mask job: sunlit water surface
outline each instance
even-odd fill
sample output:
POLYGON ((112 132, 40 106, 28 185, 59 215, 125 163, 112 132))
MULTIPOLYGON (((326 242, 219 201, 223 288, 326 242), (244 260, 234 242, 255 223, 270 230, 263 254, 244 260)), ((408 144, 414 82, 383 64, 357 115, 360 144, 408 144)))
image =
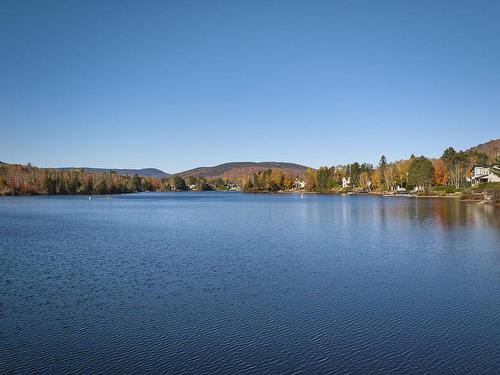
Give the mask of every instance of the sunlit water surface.
POLYGON ((268 195, 213 193, 151 193, 106 197, 0 197, 0 372, 31 373, 224 373, 230 374, 251 373, 440 373, 500 374, 500 209, 455 201, 361 196, 268 195))

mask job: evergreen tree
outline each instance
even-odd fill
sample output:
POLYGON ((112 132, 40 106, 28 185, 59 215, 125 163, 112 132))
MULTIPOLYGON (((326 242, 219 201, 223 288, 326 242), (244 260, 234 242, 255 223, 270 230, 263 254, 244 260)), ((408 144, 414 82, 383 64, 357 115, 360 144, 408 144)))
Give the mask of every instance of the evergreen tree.
POLYGON ((224 180, 221 178, 217 178, 214 182, 213 180, 213 184, 217 190, 225 190, 226 188, 226 186, 224 180))
POLYGON ((132 191, 137 192, 139 192, 143 190, 142 187, 142 181, 138 174, 135 174, 132 178, 130 182, 131 187, 132 191))
POLYGON ((95 189, 97 194, 101 194, 102 195, 110 193, 108 186, 105 179, 103 177, 96 186, 95 189))
POLYGON ((335 168, 333 167, 330 168, 326 167, 320 167, 317 172, 316 177, 316 190, 320 192, 325 192, 332 189, 336 184, 334 177, 335 168))
POLYGON ((147 179, 145 179, 142 183, 142 190, 147 191, 152 191, 154 190, 153 186, 149 180, 147 179))
POLYGON ((379 162, 379 166, 380 182, 382 189, 386 190, 386 175, 387 161, 385 156, 383 155, 382 155, 379 162))
POLYGON ((91 177, 89 177, 86 182, 85 184, 84 193, 87 194, 93 194, 94 190, 94 185, 93 178, 91 177))
POLYGON ((78 192, 81 185, 79 178, 77 174, 74 174, 70 179, 67 184, 67 186, 69 194, 75 194, 78 192))
POLYGON ((43 184, 43 188, 44 190, 47 194, 52 195, 56 194, 57 190, 57 184, 55 179, 47 173, 46 173, 44 177, 43 184))
POLYGON ((56 189, 58 194, 62 194, 63 195, 68 194, 68 190, 66 184, 66 182, 62 175, 58 174, 56 177, 56 189))
POLYGON ((432 184, 432 180, 434 172, 434 168, 432 162, 428 159, 423 156, 418 157, 414 157, 410 165, 408 173, 408 181, 409 185, 415 187, 419 186, 424 188, 427 192, 429 190, 432 184))
POLYGON ((243 188, 243 191, 252 191, 254 188, 253 178, 252 177, 248 179, 243 188))
POLYGON ((209 191, 213 190, 211 185, 209 185, 204 177, 201 177, 196 179, 196 189, 199 191, 209 191))
POLYGON ((183 191, 183 190, 187 190, 187 186, 185 181, 181 176, 177 175, 176 175, 174 176, 173 177, 173 184, 174 190, 183 191))

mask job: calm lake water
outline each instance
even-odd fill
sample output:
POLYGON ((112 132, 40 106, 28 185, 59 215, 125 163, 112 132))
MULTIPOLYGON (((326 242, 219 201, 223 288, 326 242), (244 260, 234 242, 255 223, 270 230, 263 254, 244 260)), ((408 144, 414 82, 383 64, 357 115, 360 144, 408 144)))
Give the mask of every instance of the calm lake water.
POLYGON ((150 193, 116 196, 111 199, 79 197, 0 197, 0 373, 198 373, 202 374, 279 373, 445 373, 500 374, 500 209, 448 200, 395 198, 363 196, 269 195, 212 192, 208 193, 150 193))

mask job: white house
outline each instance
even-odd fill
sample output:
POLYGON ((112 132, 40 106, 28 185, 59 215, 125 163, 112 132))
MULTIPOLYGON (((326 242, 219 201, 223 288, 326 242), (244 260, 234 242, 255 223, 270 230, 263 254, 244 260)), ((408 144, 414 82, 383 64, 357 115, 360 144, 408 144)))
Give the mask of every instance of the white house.
POLYGON ((493 182, 500 182, 500 166, 487 167, 479 166, 474 166, 471 171, 471 176, 470 180, 473 185, 478 183, 493 182))
POLYGON ((302 180, 296 179, 295 180, 293 186, 296 189, 305 189, 306 186, 306 182, 302 180))
POLYGON ((349 176, 347 179, 344 177, 342 179, 342 188, 344 189, 349 188, 351 181, 349 176))
POLYGON ((240 190, 240 187, 234 183, 230 182, 229 182, 225 184, 225 188, 228 190, 235 191, 240 190))

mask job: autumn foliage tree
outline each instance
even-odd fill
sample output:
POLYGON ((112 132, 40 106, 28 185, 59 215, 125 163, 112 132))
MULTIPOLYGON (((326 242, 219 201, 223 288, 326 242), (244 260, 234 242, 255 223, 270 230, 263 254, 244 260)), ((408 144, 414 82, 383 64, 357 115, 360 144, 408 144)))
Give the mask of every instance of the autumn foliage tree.
POLYGON ((445 185, 449 178, 448 173, 446 166, 442 160, 440 159, 433 159, 432 162, 434 168, 433 183, 439 185, 445 185))
POLYGON ((252 174, 244 185, 243 190, 249 192, 272 192, 281 191, 289 189, 293 186, 293 181, 291 176, 286 176, 283 172, 279 171, 273 171, 272 169, 268 169, 252 174))
POLYGON ((0 164, 0 194, 3 195, 45 194, 50 195, 58 194, 62 195, 69 194, 108 194, 127 193, 141 191, 144 184, 153 190, 162 190, 162 185, 160 180, 150 177, 119 175, 114 172, 105 173, 81 170, 82 169, 61 169, 39 168, 29 165, 5 164, 0 164))

